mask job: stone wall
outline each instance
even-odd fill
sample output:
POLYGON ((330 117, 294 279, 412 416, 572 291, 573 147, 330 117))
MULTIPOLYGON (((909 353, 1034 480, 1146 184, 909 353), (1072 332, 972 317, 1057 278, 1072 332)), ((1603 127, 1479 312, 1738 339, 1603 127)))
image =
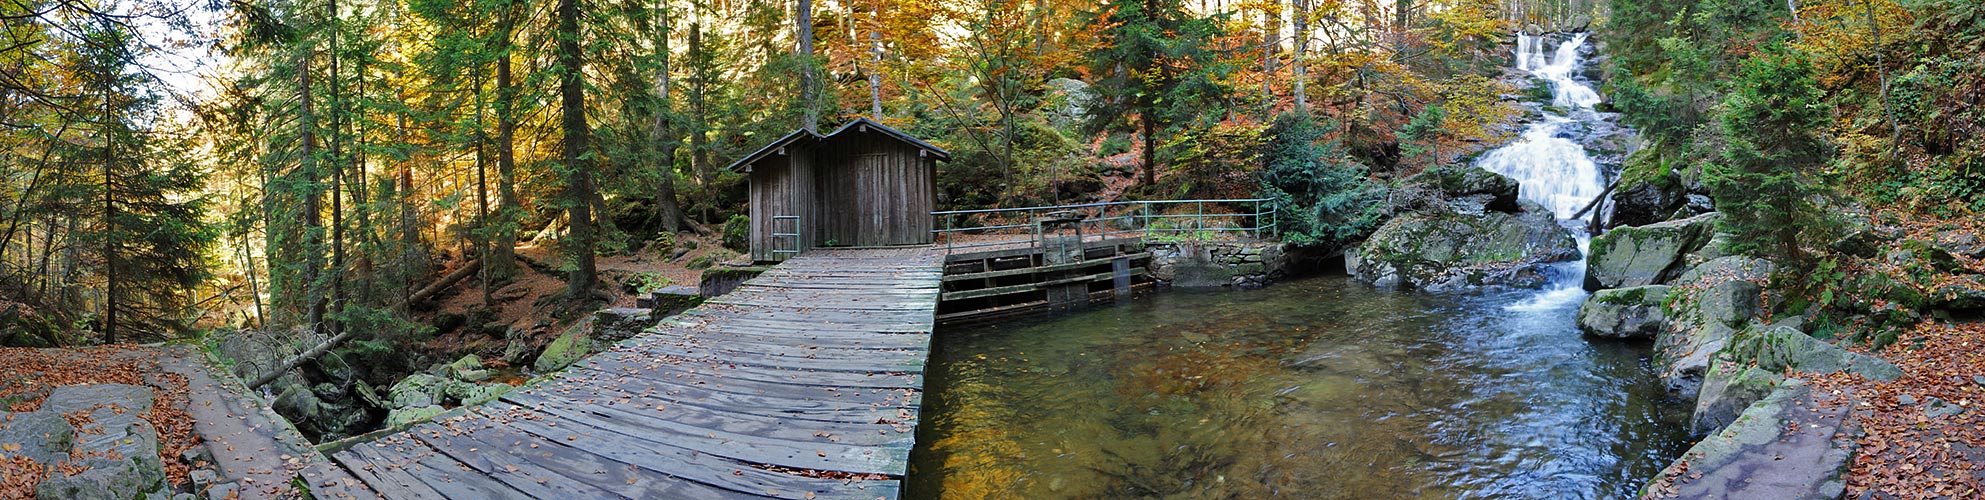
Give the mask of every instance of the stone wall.
POLYGON ((1182 242, 1178 243, 1147 243, 1147 250, 1153 255, 1146 272, 1160 285, 1186 288, 1243 287, 1260 287, 1288 276, 1293 259, 1288 245, 1277 242, 1182 242))

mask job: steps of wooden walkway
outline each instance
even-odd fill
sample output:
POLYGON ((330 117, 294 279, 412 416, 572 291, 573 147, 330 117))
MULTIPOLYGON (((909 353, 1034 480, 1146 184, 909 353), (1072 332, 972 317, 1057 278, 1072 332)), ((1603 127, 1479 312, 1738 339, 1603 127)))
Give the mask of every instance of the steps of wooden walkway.
POLYGON ((924 371, 942 274, 942 256, 922 249, 811 250, 776 267, 732 292, 670 319, 646 333, 565 372, 480 407, 337 453, 332 457, 384 497, 397 499, 624 498, 897 499, 919 418, 924 371))

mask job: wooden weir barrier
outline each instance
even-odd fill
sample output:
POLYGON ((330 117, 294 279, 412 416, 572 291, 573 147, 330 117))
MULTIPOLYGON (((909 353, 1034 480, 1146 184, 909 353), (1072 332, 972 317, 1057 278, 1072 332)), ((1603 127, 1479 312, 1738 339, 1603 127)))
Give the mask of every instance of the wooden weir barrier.
POLYGON ((859 249, 814 249, 792 258, 739 287, 563 372, 482 405, 334 453, 333 458, 383 497, 397 499, 625 498, 640 499, 772 498, 785 499, 898 499, 922 405, 923 377, 943 272, 943 255, 926 247, 859 249))

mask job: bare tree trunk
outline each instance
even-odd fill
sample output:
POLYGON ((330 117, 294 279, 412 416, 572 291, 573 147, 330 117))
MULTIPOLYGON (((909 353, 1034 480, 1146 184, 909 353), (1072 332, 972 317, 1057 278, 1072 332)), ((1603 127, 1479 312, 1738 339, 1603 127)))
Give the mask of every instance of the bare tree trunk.
POLYGON ((877 120, 881 119, 883 115, 881 88, 881 70, 883 58, 883 47, 879 22, 880 2, 871 2, 871 8, 869 14, 870 25, 869 35, 872 59, 872 67, 868 73, 868 77, 872 103, 871 117, 877 120))
POLYGON ((1307 73, 1305 60, 1309 39, 1308 23, 1309 11, 1309 0, 1290 0, 1295 9, 1292 14, 1295 41, 1292 61, 1293 85, 1292 91, 1296 110, 1303 113, 1308 113, 1306 93, 1307 73))
POLYGON ((1272 114, 1274 99, 1272 82, 1276 64, 1275 50, 1280 32, 1280 24, 1276 15, 1277 5, 1273 2, 1265 4, 1262 8, 1262 53, 1261 57, 1263 79, 1261 85, 1262 96, 1272 114))
POLYGON ((300 170, 303 176, 305 195, 303 210, 303 282, 307 304, 306 323, 313 331, 322 332, 323 322, 327 306, 321 284, 322 252, 321 217, 322 203, 319 188, 320 179, 315 156, 318 139, 316 133, 309 51, 306 46, 299 65, 299 87, 302 118, 299 122, 302 137, 300 170))
MULTIPOLYGON (((812 0, 797 0, 795 11, 795 36, 797 43, 795 54, 801 66, 801 96, 803 111, 802 126, 805 130, 818 131, 819 113, 819 85, 814 64, 814 41, 812 7, 812 0)), ((665 72, 663 80, 667 81, 665 72)))

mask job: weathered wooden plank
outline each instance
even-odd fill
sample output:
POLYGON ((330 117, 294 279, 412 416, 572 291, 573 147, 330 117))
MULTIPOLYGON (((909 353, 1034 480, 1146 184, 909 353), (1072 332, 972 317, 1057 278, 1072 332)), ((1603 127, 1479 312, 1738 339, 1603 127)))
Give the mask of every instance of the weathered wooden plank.
MULTIPOLYGON (((902 422, 914 417, 913 408, 897 408, 892 412, 878 416, 868 422, 828 422, 771 417, 738 411, 724 405, 712 405, 707 402, 688 402, 669 400, 611 389, 603 389, 582 395, 564 394, 553 391, 530 392, 549 401, 560 401, 571 407, 595 410, 618 410, 617 416, 687 426, 701 429, 737 433, 801 444, 821 444, 838 443, 843 445, 892 447, 913 445, 914 436, 901 432, 901 423, 875 423, 879 421, 902 422)), ((823 392, 817 399, 832 399, 832 392, 823 392)))
POLYGON ((375 463, 370 459, 371 453, 361 453, 353 450, 370 446, 372 444, 362 444, 333 454, 332 458, 385 498, 416 500, 447 500, 446 496, 396 467, 388 467, 385 462, 375 463))
POLYGON ((901 476, 907 471, 907 446, 897 448, 853 446, 837 444, 801 443, 721 430, 706 429, 660 420, 634 418, 619 409, 594 406, 572 406, 524 393, 513 393, 501 399, 530 409, 601 428, 746 462, 801 469, 901 476))
POLYGON ((919 391, 890 391, 886 393, 846 390, 838 391, 827 397, 771 397, 760 395, 742 394, 700 387, 673 385, 646 379, 635 379, 614 388, 594 388, 568 387, 569 391, 553 391, 562 395, 585 394, 612 406, 617 401, 642 407, 692 405, 716 411, 724 411, 770 418, 820 422, 871 425, 878 421, 888 419, 903 420, 902 411, 917 412, 921 398, 919 391))
POLYGON ((528 500, 530 496, 477 473, 470 467, 440 453, 406 434, 397 434, 376 442, 354 446, 350 450, 368 459, 374 466, 377 473, 382 467, 408 476, 447 498, 478 498, 508 500, 528 500))
POLYGON ((543 468, 522 457, 532 450, 521 442, 514 444, 500 444, 478 439, 473 434, 486 431, 494 423, 477 414, 469 414, 449 420, 445 426, 429 423, 411 429, 406 433, 456 460, 473 467, 482 474, 536 498, 590 498, 599 499, 644 498, 652 492, 637 492, 633 495, 607 491, 594 486, 588 477, 568 475, 577 471, 568 470, 564 473, 543 468))
MULTIPOLYGON (((678 481, 657 481, 652 487, 663 489, 666 494, 647 498, 732 498, 739 497, 800 499, 812 492, 816 498, 876 498, 851 491, 839 481, 815 479, 767 471, 746 463, 678 446, 673 442, 652 440, 652 436, 628 435, 600 425, 594 420, 576 420, 552 413, 513 407, 490 417, 516 430, 536 437, 537 449, 553 450, 552 457, 575 470, 644 470, 669 476, 678 481)), ((894 493, 897 488, 892 483, 886 490, 894 493)))
MULTIPOLYGON (((978 289, 954 292, 948 292, 943 295, 944 300, 959 300, 1020 293, 1038 290, 1051 286, 1087 282, 1093 282, 1109 280, 1114 276, 1114 271, 1096 274, 1020 285, 978 289)), ((1133 274, 1143 272, 1144 268, 1131 268, 1133 274)))
POLYGON ((624 369, 630 367, 641 370, 657 370, 670 366, 692 366, 697 369, 705 369, 720 376, 769 383, 796 384, 837 387, 882 388, 921 388, 923 380, 922 373, 898 372, 875 372, 871 373, 794 369, 783 369, 775 366, 740 364, 727 360, 707 360, 659 355, 653 359, 638 361, 626 358, 589 360, 588 364, 604 370, 624 369))

